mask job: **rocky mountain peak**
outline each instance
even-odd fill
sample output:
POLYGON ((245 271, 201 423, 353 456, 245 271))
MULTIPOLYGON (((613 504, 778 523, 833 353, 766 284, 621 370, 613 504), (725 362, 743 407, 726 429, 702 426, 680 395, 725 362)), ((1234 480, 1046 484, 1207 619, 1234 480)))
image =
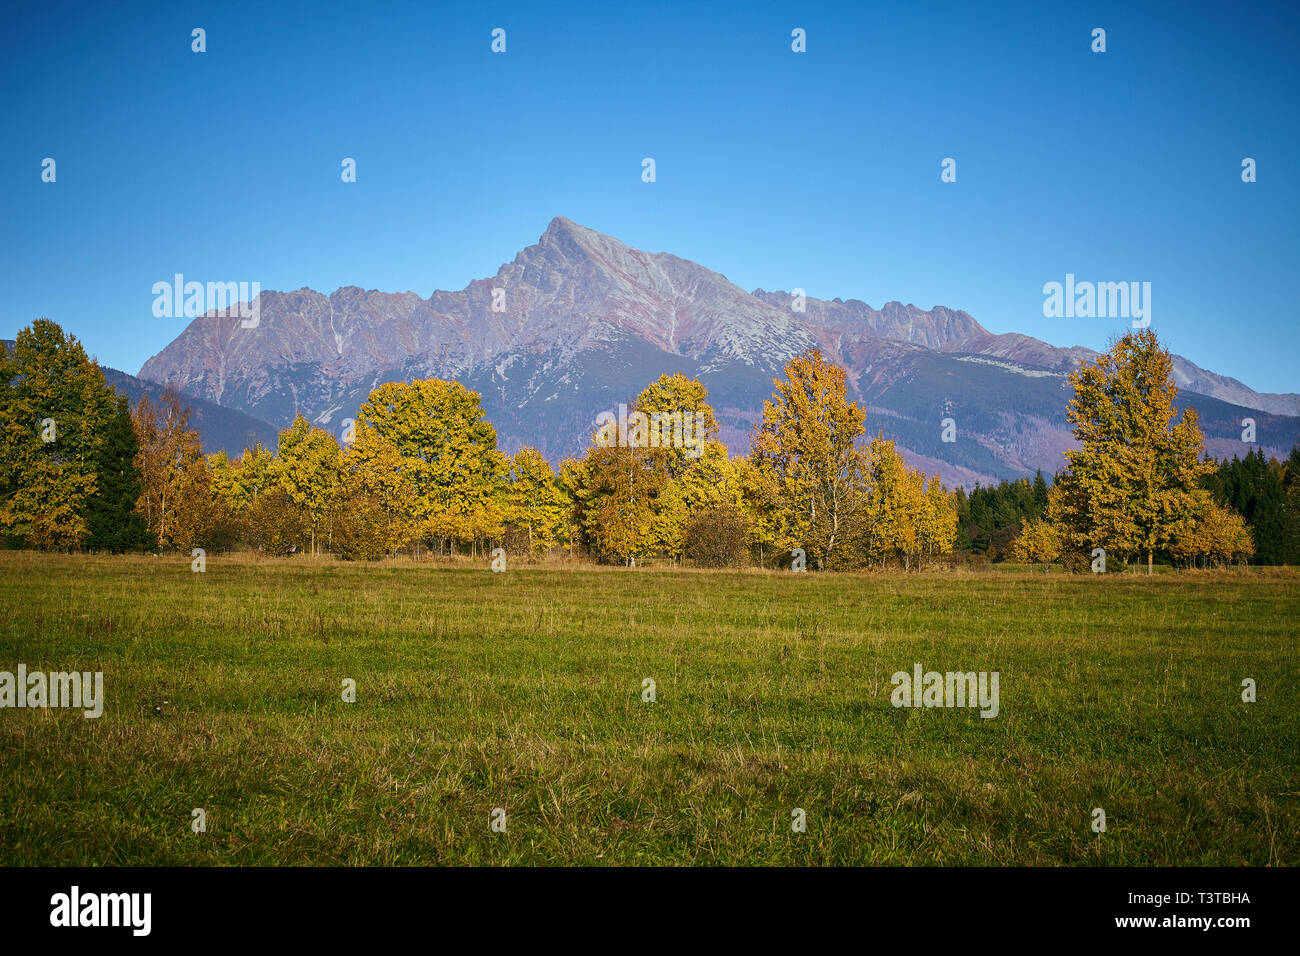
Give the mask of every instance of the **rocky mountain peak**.
MULTIPOLYGON (((859 299, 806 299, 798 312, 791 292, 745 291, 703 265, 665 253, 648 253, 558 215, 540 237, 490 277, 472 281, 459 291, 435 291, 429 298, 343 286, 328 296, 306 288, 291 292, 262 291, 260 327, 243 329, 236 318, 199 316, 141 370, 141 376, 285 427, 297 412, 326 426, 354 415, 371 390, 381 382, 426 377, 456 378, 479 393, 507 451, 531 443, 554 459, 584 446, 596 414, 632 397, 661 373, 680 371, 704 380, 732 451, 742 451, 774 378, 792 356, 814 346, 847 371, 852 396, 870 407, 869 432, 883 429, 931 470, 944 464, 957 481, 1056 469, 1068 439, 1063 374, 1088 356, 1087 350, 1061 350, 1026 336, 993 336, 965 311, 887 301, 878 310, 859 299), (965 442, 940 444, 938 422, 949 414, 957 419, 965 442)), ((1178 359, 1180 383, 1252 408, 1295 408, 1294 396, 1264 396, 1178 359)), ((1237 413, 1218 410, 1226 430, 1237 413)))

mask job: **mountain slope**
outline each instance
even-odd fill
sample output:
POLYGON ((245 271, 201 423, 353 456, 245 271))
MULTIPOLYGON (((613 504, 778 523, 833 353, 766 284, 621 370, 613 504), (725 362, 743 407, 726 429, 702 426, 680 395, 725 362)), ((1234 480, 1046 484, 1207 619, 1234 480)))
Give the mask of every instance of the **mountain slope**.
MULTIPOLYGON (((184 406, 190 408, 189 426, 199 433, 205 453, 224 451, 231 456, 238 456, 244 449, 253 447, 259 442, 274 451, 278 438, 278 429, 269 423, 254 418, 235 409, 226 408, 212 402, 183 393, 178 396, 184 406)), ((152 403, 159 401, 165 389, 161 384, 144 380, 112 368, 101 366, 106 382, 126 397, 133 408, 141 397, 147 395, 152 403)))

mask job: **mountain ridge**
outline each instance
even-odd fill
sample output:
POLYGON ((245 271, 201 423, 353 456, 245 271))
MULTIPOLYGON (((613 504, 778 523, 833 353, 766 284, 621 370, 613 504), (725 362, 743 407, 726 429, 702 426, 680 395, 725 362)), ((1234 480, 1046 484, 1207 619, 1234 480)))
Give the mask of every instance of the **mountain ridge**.
MULTIPOLYGON (((748 449, 748 433, 789 357, 813 347, 847 370, 851 397, 882 410, 867 431, 889 425, 905 454, 941 463, 973 480, 992 480, 1040 467, 1055 472, 1070 440, 1065 418, 1064 373, 1098 353, 1078 346, 1061 348, 1018 333, 993 334, 965 311, 938 306, 928 310, 890 300, 877 310, 860 299, 796 299, 789 291, 742 290, 720 273, 669 253, 649 253, 557 215, 535 245, 527 246, 489 278, 473 280, 460 291, 388 293, 345 285, 328 295, 309 289, 261 292, 259 327, 245 330, 236 317, 201 315, 141 368, 140 376, 283 426, 298 412, 326 427, 354 414, 371 389, 382 382, 422 377, 456 378, 478 391, 507 451, 531 443, 554 459, 586 446, 596 414, 632 397, 663 371, 681 371, 705 381, 732 453, 748 449), (958 442, 939 444, 943 417, 957 420, 958 442)), ((1266 447, 1284 455, 1300 435, 1300 395, 1265 395, 1176 356, 1174 374, 1179 386, 1215 410, 1206 435, 1226 450, 1242 408, 1253 412, 1266 447)))

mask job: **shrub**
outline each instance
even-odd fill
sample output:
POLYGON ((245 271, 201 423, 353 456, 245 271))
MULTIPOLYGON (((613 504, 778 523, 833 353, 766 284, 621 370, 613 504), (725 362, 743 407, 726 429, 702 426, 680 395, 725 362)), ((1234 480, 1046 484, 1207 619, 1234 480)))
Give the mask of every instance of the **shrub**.
POLYGON ((685 556, 697 566, 708 567, 731 567, 745 563, 748 552, 749 536, 748 523, 743 513, 733 505, 721 504, 706 508, 689 521, 685 530, 683 551, 685 556))

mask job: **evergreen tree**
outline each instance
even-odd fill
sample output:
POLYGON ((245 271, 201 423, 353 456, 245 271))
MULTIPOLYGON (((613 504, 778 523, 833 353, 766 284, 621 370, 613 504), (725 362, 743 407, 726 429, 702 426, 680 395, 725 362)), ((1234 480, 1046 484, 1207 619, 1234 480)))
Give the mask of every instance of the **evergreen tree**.
POLYGON ((1033 485, 1033 509, 1031 517, 1038 517, 1045 513, 1048 503, 1048 488, 1040 468, 1036 473, 1033 485))
POLYGON ((1217 471, 1207 477, 1205 484, 1220 504, 1232 508, 1252 526, 1257 562, 1263 564, 1282 564, 1288 561, 1288 514, 1284 466, 1275 460, 1265 460, 1262 450, 1255 449, 1244 458, 1221 462, 1217 471))
POLYGON ((1286 564, 1300 564, 1300 445, 1296 445, 1282 467, 1284 499, 1283 544, 1283 558, 1286 564))
POLYGON ((104 442, 97 459, 97 490, 87 501, 86 516, 88 531, 85 543, 87 548, 118 553, 156 547, 156 542, 136 508, 141 492, 141 478, 135 461, 139 448, 127 398, 119 395, 112 415, 104 427, 104 442))

